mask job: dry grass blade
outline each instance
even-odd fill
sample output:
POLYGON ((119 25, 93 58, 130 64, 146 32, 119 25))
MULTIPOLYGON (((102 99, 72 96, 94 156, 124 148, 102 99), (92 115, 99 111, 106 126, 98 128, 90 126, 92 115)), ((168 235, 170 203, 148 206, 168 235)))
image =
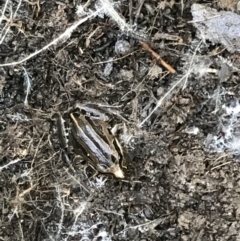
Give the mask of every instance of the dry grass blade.
POLYGON ((189 74, 185 74, 182 78, 177 81, 169 90, 170 91, 167 91, 165 95, 158 101, 156 106, 155 107, 145 119, 141 122, 139 127, 141 128, 144 124, 152 115, 162 104, 173 91, 176 87, 180 85, 187 76, 189 74))

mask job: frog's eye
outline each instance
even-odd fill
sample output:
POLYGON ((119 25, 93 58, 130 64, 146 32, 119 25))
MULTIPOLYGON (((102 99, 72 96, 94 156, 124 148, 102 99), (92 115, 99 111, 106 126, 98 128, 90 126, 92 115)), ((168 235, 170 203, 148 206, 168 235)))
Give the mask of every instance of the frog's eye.
POLYGON ((72 113, 75 118, 79 118, 80 117, 80 113, 77 111, 75 111, 72 113))
POLYGON ((100 165, 102 169, 107 170, 109 168, 106 164, 102 164, 102 162, 100 165))

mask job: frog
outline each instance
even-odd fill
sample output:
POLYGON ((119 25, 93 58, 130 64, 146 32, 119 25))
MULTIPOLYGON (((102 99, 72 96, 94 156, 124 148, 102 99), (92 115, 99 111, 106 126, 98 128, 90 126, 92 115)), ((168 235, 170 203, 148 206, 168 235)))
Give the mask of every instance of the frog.
POLYGON ((57 123, 59 136, 62 149, 67 153, 72 153, 76 156, 81 156, 83 160, 87 161, 90 165, 99 172, 105 174, 111 174, 117 178, 121 179, 125 177, 123 170, 126 166, 126 152, 116 135, 117 125, 112 128, 109 122, 114 118, 111 116, 116 114, 109 110, 108 106, 101 104, 81 103, 77 102, 71 110, 67 111, 67 117, 65 120, 66 114, 59 115, 57 123))

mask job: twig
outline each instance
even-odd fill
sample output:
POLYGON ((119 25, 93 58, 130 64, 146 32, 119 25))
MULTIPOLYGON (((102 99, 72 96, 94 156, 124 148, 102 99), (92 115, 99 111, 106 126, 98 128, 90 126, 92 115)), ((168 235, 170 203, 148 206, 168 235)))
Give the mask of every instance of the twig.
POLYGON ((56 237, 57 241, 58 240, 60 236, 62 230, 64 217, 65 207, 63 201, 61 197, 61 188, 58 184, 56 187, 57 197, 58 202, 59 200, 60 205, 61 215, 58 225, 58 229, 56 237))
POLYGON ((168 218, 164 217, 166 218, 158 218, 148 222, 144 223, 134 226, 132 226, 128 227, 117 233, 114 235, 117 235, 130 229, 138 229, 138 228, 146 226, 147 227, 150 229, 154 229, 155 227, 161 223, 165 223, 163 222, 168 218))
POLYGON ((229 164, 233 162, 232 161, 228 161, 228 162, 220 164, 212 168, 211 169, 212 172, 213 170, 218 168, 229 164))
POLYGON ((19 162, 23 160, 18 158, 16 159, 11 161, 7 164, 3 166, 0 167, 0 172, 4 169, 11 165, 19 162))
POLYGON ((221 17, 221 14, 219 14, 214 16, 208 17, 204 17, 204 19, 200 20, 195 20, 189 21, 186 23, 191 23, 189 24, 193 23, 204 22, 208 20, 221 17))
POLYGON ((134 31, 131 25, 127 24, 125 20, 119 14, 114 8, 113 3, 108 0, 100 0, 98 1, 102 4, 101 7, 103 7, 104 11, 104 13, 108 15, 117 23, 119 27, 122 32, 132 33, 134 31))
POLYGON ((137 11, 135 15, 134 25, 135 24, 137 24, 137 21, 139 16, 141 12, 142 7, 145 1, 146 0, 141 0, 139 4, 138 10, 137 11))
POLYGON ((28 74, 27 70, 23 67, 22 67, 24 71, 24 75, 23 73, 24 79, 24 84, 26 87, 26 96, 24 102, 25 105, 28 105, 28 96, 30 93, 31 87, 31 83, 30 74, 28 74))
POLYGON ((135 29, 133 26, 133 25, 127 23, 125 19, 121 16, 119 14, 114 8, 114 6, 113 1, 107 0, 100 0, 98 1, 102 4, 100 6, 104 8, 104 13, 112 18, 118 25, 121 31, 137 39, 147 39, 147 36, 145 32, 137 31, 135 29))
MULTIPOLYGON (((228 161, 230 162, 227 162, 217 165, 216 166, 211 168, 209 172, 208 170, 205 175, 206 175, 211 171, 215 169, 223 166, 228 164, 232 162, 233 161, 228 161)), ((229 153, 225 154, 224 154, 220 156, 215 160, 214 159, 214 163, 218 162, 220 159, 227 157, 231 154, 229 153)))
POLYGON ((123 217, 123 214, 116 212, 102 209, 96 208, 95 210, 105 213, 113 214, 119 216, 123 217))
MULTIPOLYGON (((200 48, 202 41, 200 41, 197 46, 191 59, 191 61, 188 69, 186 74, 171 87, 169 91, 158 101, 156 106, 146 118, 141 122, 140 127, 144 126, 143 125, 151 116, 162 104, 164 100, 168 97, 173 90, 184 81, 183 88, 182 88, 183 90, 186 86, 188 79, 189 76, 192 72, 194 68, 192 67, 194 58, 195 58, 197 50, 200 48)), ((149 52, 151 52, 154 57, 158 58, 158 54, 156 53, 152 50, 150 48, 146 43, 141 42, 141 44, 145 46, 149 52)), ((167 64, 171 69, 172 67, 167 64)), ((168 71, 172 73, 170 70, 168 71)), ((171 70, 175 71, 174 69, 171 70)), ((159 58, 161 58, 160 55, 159 58)), ((165 61, 164 63, 166 64, 165 61)), ((166 67, 165 64, 164 66, 166 67)))
POLYGON ((152 54, 153 57, 157 59, 156 60, 164 66, 169 72, 173 74, 176 73, 176 70, 174 69, 161 58, 161 56, 151 49, 147 43, 140 41, 140 43, 145 50, 152 54))
POLYGON ((93 65, 97 65, 111 62, 115 62, 119 60, 121 60, 131 55, 132 55, 137 52, 137 51, 138 50, 134 51, 128 54, 121 57, 110 60, 104 61, 93 63, 93 65))
POLYGON ((21 241, 25 241, 24 235, 21 222, 22 221, 18 220, 19 228, 21 235, 21 241))
POLYGON ((82 187, 85 191, 89 193, 89 190, 76 179, 75 177, 70 174, 66 168, 64 168, 64 169, 69 176, 82 187))
POLYGON ((182 89, 185 89, 186 86, 188 81, 188 78, 191 73, 190 69, 192 69, 193 61, 196 55, 196 54, 200 47, 202 43, 202 39, 198 44, 192 56, 189 67, 187 72, 187 76, 186 77, 185 82, 182 89))
POLYGON ((73 214, 75 217, 75 218, 70 231, 68 234, 67 238, 64 240, 68 240, 68 238, 70 234, 70 232, 72 232, 74 232, 75 227, 76 228, 75 224, 76 225, 78 218, 89 206, 89 202, 87 201, 82 201, 79 206, 75 209, 73 210, 73 214))

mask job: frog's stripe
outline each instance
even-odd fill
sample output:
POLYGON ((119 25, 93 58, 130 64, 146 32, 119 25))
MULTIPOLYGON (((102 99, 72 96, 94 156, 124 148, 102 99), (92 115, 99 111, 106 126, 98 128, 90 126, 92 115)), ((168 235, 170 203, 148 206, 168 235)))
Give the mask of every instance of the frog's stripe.
POLYGON ((80 127, 79 123, 80 121, 84 122, 83 121, 79 119, 78 122, 75 117, 71 113, 71 117, 74 122, 74 130, 73 134, 76 139, 81 142, 81 145, 85 148, 87 152, 90 156, 92 160, 95 164, 99 164, 95 162, 99 162, 109 167, 115 164, 112 161, 111 154, 112 156, 111 149, 109 154, 105 151, 109 149, 109 146, 104 142, 101 143, 101 139, 94 131, 87 128, 86 130, 87 130, 88 135, 85 134, 84 130, 87 126, 83 123, 82 122, 80 127), (100 147, 99 149, 97 145, 97 143, 100 147), (95 141, 92 140, 94 139, 95 141))

